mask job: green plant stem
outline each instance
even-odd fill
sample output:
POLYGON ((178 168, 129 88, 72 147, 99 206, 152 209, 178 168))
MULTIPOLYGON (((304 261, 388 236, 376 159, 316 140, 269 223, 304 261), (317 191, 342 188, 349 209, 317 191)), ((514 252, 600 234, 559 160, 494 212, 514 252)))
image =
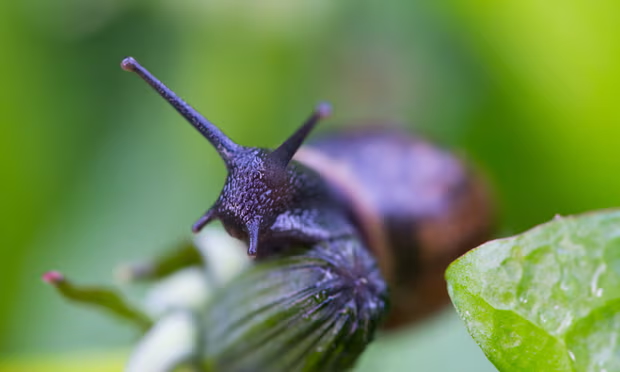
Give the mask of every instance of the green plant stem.
POLYGON ((54 287, 60 295, 69 300, 98 308, 134 325, 142 332, 145 332, 152 327, 153 322, 147 315, 130 304, 116 292, 108 288, 96 287, 76 286, 68 280, 61 274, 57 272, 48 272, 43 276, 43 280, 54 287))
POLYGON ((118 275, 122 281, 151 281, 160 279, 169 275, 174 272, 187 267, 201 265, 202 263, 202 257, 196 247, 191 242, 184 242, 173 249, 164 253, 164 254, 157 258, 133 264, 123 265, 119 270, 118 275))

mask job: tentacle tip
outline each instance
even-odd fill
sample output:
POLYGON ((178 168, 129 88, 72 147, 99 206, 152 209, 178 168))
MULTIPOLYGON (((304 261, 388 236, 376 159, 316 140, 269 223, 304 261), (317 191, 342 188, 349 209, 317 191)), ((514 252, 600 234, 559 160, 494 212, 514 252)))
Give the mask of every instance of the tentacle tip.
POLYGON ((46 283, 53 285, 59 284, 60 283, 64 281, 65 279, 64 275, 57 271, 49 271, 42 275, 42 280, 46 283))
POLYGON ((216 218, 215 209, 215 207, 213 207, 210 209, 193 224, 191 228, 192 232, 195 234, 199 233, 204 227, 216 218))
POLYGON ((197 234, 203 229, 204 225, 199 222, 195 222, 191 227, 191 229, 192 233, 197 234))
POLYGON ((121 68, 126 71, 134 71, 136 67, 138 64, 136 60, 132 57, 127 57, 123 59, 121 63, 121 68))
POLYGON ((316 106, 315 111, 316 113, 321 119, 329 117, 332 113, 332 107, 330 103, 326 102, 321 102, 316 106))

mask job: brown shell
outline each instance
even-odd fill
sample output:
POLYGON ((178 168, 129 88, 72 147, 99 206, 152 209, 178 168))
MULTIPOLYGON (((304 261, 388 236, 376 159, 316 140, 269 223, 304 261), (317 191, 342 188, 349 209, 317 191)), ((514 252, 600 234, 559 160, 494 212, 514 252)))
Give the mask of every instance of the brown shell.
POLYGON ((448 264, 468 250, 489 239, 493 229, 493 208, 485 184, 452 153, 395 128, 377 127, 366 127, 324 137, 299 150, 295 159, 318 171, 333 187, 345 202, 353 219, 359 226, 378 261, 383 274, 391 285, 391 312, 387 322, 388 327, 417 320, 437 310, 449 301, 443 274, 448 264))

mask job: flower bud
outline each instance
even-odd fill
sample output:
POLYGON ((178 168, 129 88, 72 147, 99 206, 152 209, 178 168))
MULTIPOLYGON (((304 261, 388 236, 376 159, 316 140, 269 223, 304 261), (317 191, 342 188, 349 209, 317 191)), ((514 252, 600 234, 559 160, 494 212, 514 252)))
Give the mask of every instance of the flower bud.
POLYGON ((205 315, 203 327, 203 352, 201 356, 207 370, 226 371, 323 371, 342 370, 350 367, 372 339, 376 328, 386 311, 387 288, 374 259, 359 241, 352 238, 322 243, 297 255, 281 257, 258 263, 243 273, 215 294, 205 315))

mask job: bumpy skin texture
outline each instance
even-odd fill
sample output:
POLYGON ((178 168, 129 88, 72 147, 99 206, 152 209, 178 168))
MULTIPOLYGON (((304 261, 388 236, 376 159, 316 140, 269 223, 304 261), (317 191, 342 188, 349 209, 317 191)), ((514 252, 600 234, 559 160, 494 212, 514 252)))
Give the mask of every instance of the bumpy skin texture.
POLYGON ((321 177, 314 171, 301 164, 293 161, 284 168, 271 163, 269 159, 270 150, 257 148, 248 148, 236 155, 235 162, 230 165, 227 179, 215 206, 215 213, 229 233, 233 236, 249 243, 250 238, 247 226, 258 226, 258 248, 256 254, 257 258, 265 258, 293 246, 309 246, 318 242, 342 238, 355 235, 355 231, 339 203, 321 177))

